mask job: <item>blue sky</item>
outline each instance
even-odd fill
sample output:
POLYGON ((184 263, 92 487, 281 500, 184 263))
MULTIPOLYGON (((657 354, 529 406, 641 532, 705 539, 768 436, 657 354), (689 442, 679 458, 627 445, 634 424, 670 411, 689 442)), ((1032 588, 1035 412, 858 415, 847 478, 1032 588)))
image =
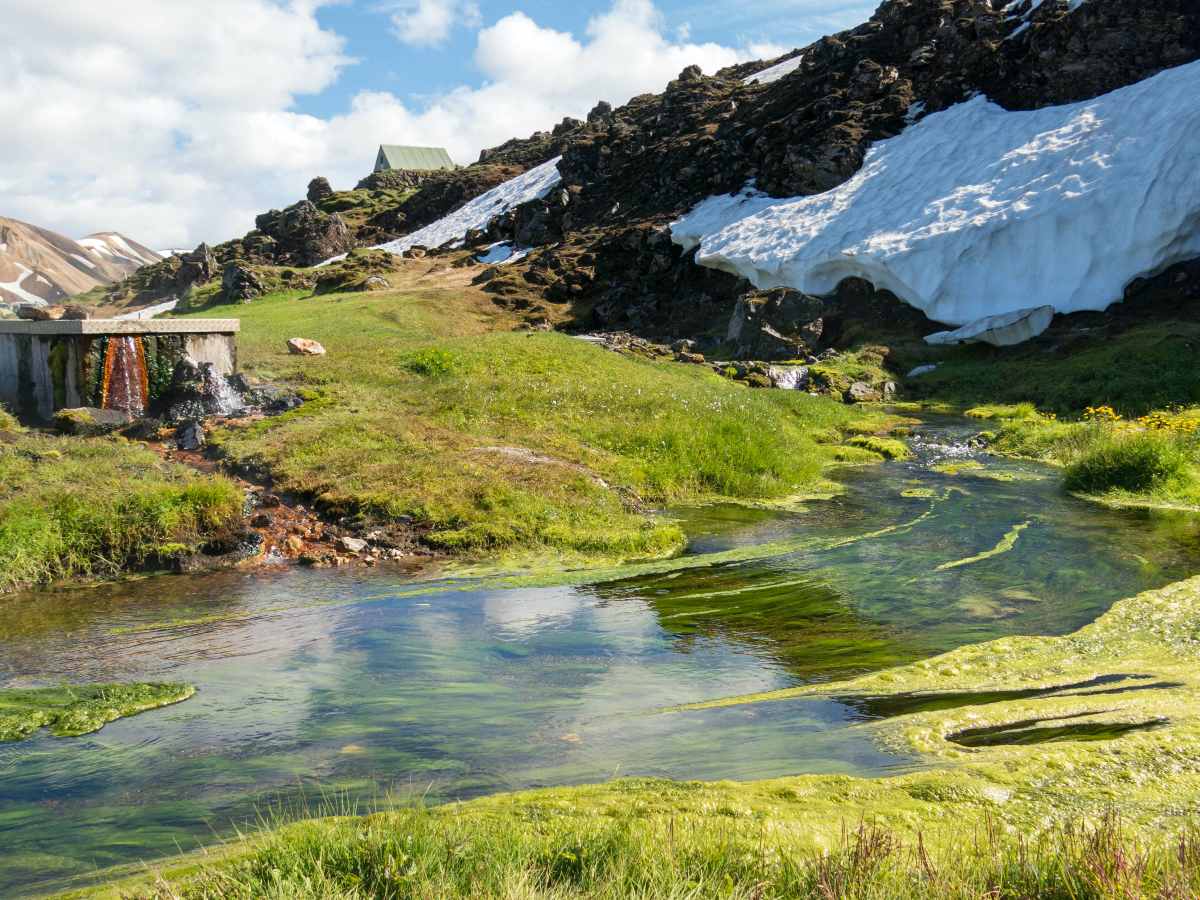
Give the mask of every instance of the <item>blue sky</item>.
POLYGON ((326 176, 337 189, 348 189, 369 172, 380 142, 444 146, 458 163, 472 163, 482 149, 553 126, 565 116, 583 117, 599 99, 620 105, 636 94, 659 91, 687 65, 697 64, 708 73, 735 63, 775 56, 869 18, 876 0, 590 0, 568 4, 555 0, 124 0, 3 0, 5 40, 0 43, 0 70, 7 76, 0 97, 0 121, 5 122, 4 152, 0 154, 0 213, 72 236, 116 229, 151 247, 187 247, 230 239, 252 228, 256 213, 297 202, 311 177, 326 176))
MULTIPOLYGON (((324 117, 343 112, 354 95, 364 90, 385 90, 417 99, 439 95, 460 85, 479 86, 485 77, 473 61, 478 28, 456 27, 444 43, 434 46, 409 46, 398 40, 391 19, 398 6, 377 0, 358 0, 318 9, 316 17, 323 27, 344 37, 347 54, 357 61, 344 70, 337 82, 320 93, 297 98, 299 110, 324 117)), ((867 18, 874 4, 857 0, 754 0, 750 2, 721 2, 717 0, 661 0, 655 5, 662 16, 664 33, 695 42, 739 46, 772 45, 789 48, 806 45, 824 35, 867 18)), ((478 0, 480 27, 486 27, 514 12, 523 12, 542 26, 582 36, 590 19, 608 10, 612 3, 595 1, 566 3, 543 0, 515 3, 508 0, 478 0)))

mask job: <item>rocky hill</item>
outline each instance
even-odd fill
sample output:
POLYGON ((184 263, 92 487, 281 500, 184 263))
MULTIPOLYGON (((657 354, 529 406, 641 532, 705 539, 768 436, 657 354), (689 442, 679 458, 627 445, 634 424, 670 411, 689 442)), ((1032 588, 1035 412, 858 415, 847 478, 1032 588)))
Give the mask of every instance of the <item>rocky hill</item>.
MULTIPOLYGON (((475 166, 421 178, 369 176, 354 191, 334 193, 319 178, 302 203, 258 217, 257 229, 242 239, 146 269, 121 290, 155 298, 197 281, 219 278, 228 266, 309 266, 355 247, 379 245, 416 232, 521 174, 558 157, 559 183, 467 230, 449 244, 458 251, 508 242, 530 249, 480 273, 480 281, 499 304, 522 310, 528 320, 589 329, 628 330, 659 338, 687 336, 722 343, 737 330, 741 354, 796 356, 832 342, 864 322, 926 334, 940 328, 919 311, 899 303, 886 279, 849 278, 818 300, 773 296, 756 288, 775 286, 745 266, 697 266, 697 247, 672 238, 670 224, 707 199, 752 186, 768 198, 800 198, 834 190, 859 173, 872 146, 982 93, 1002 111, 1026 111, 1090 100, 1200 59, 1200 4, 1181 0, 886 0, 868 22, 774 60, 728 68, 710 77, 688 68, 660 94, 640 95, 618 109, 600 102, 584 121, 567 119, 551 130, 484 152, 475 166)), ((1145 285, 1135 277, 1159 273, 1139 270, 1123 273, 1133 295, 1145 285)), ((1084 308, 1098 308, 1116 298, 1103 298, 1084 308)))
POLYGON ((163 258, 155 252, 115 232, 98 233, 76 241, 54 232, 15 220, 0 217, 0 309, 25 304, 42 305, 59 301, 68 297, 123 280, 144 266, 158 262, 163 258))

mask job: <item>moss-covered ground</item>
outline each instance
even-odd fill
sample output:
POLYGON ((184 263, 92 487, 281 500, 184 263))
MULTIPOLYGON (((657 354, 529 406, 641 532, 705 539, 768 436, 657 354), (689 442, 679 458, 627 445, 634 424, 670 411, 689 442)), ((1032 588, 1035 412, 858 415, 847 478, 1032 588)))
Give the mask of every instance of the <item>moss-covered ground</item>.
POLYGON ((1200 578, 1124 600, 1094 623, 1066 637, 1015 637, 960 649, 936 658, 844 682, 716 701, 703 705, 760 704, 801 696, 832 696, 860 710, 863 730, 930 763, 926 770, 875 781, 837 776, 807 776, 752 783, 682 783, 642 780, 505 795, 428 810, 317 820, 271 829, 207 855, 185 857, 96 893, 127 897, 981 897, 1191 897, 1200 886, 1200 850, 1194 825, 1200 808, 1200 693, 1200 578))
POLYGON ((410 517, 436 548, 458 553, 491 555, 542 550, 585 558, 659 556, 677 552, 685 542, 679 529, 646 510, 673 502, 728 498, 771 501, 823 487, 823 469, 838 458, 879 459, 871 451, 840 446, 847 434, 886 430, 886 416, 797 392, 747 390, 701 367, 623 357, 561 333, 514 331, 518 320, 469 283, 471 270, 430 270, 429 261, 414 261, 390 277, 394 291, 315 295, 284 291, 239 307, 241 364, 252 374, 287 381, 307 390, 310 402, 291 414, 216 434, 214 441, 230 461, 267 470, 278 488, 311 498, 327 512, 386 520, 410 517), (324 358, 289 357, 284 343, 294 336, 317 339, 329 350, 324 358))
POLYGON ((193 686, 184 684, 137 683, 133 684, 105 684, 0 690, 0 742, 20 741, 44 727, 58 737, 78 736, 96 732, 112 721, 186 700, 196 692, 193 686))
POLYGON ((20 429, 0 412, 0 592, 64 578, 114 576, 154 561, 164 546, 194 546, 213 533, 242 519, 243 493, 229 480, 200 475, 185 467, 164 463, 154 452, 119 438, 56 438, 20 429))

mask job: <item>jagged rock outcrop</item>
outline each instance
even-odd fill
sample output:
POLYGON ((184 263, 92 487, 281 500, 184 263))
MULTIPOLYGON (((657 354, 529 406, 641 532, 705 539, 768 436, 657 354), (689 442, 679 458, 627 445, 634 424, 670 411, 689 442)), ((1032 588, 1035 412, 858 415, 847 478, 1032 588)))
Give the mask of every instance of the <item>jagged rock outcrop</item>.
POLYGON ((310 266, 353 249, 354 241, 341 215, 323 213, 312 201, 306 200, 280 211, 274 210, 257 217, 255 221, 256 230, 275 241, 275 262, 282 265, 310 266))
POLYGON ((307 190, 306 199, 311 202, 316 203, 328 197, 332 196, 334 192, 329 182, 326 178, 318 176, 310 181, 307 190))
POLYGON ((267 286, 261 276, 245 263, 234 261, 225 265, 222 277, 222 295, 226 302, 248 302, 267 293, 267 286))

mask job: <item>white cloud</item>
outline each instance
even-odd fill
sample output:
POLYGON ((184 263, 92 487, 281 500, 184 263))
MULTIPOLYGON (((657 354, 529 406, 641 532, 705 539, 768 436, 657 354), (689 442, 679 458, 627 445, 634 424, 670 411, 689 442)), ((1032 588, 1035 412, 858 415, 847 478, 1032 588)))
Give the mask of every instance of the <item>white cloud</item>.
POLYGON ((455 27, 477 27, 483 22, 478 4, 464 0, 407 0, 393 7, 391 14, 394 33, 401 42, 415 46, 437 46, 446 42, 455 27))
POLYGON ((0 70, 8 73, 0 104, 4 135, 0 164, 4 214, 75 235, 116 228, 151 246, 186 246, 233 237, 252 227, 254 214, 298 200, 311 176, 326 175, 338 187, 348 187, 369 170, 376 145, 385 142, 444 145, 458 162, 472 162, 482 148, 549 127, 566 115, 582 117, 600 98, 619 105, 637 93, 660 90, 687 65, 698 64, 708 72, 744 59, 774 56, 788 48, 768 46, 741 49, 671 37, 650 0, 617 0, 578 36, 541 26, 517 11, 479 31, 474 61, 483 80, 416 103, 386 92, 361 92, 342 115, 324 119, 294 111, 295 97, 325 89, 348 63, 340 37, 322 28, 314 16, 321 0, 208 0, 203 4, 149 0, 4 0, 6 44, 0 51, 0 70))

